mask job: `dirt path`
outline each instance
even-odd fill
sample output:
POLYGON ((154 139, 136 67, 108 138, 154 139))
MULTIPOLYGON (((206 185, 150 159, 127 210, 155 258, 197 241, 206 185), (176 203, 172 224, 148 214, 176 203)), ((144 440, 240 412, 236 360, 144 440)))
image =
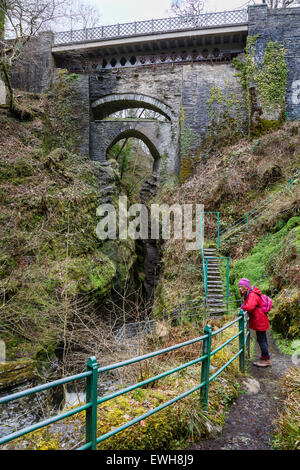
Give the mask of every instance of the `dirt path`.
MULTIPOLYGON (((271 450, 270 442, 273 432, 273 421, 277 413, 280 406, 282 396, 280 387, 281 381, 288 369, 292 366, 291 357, 285 355, 279 351, 272 338, 269 333, 268 337, 269 347, 272 363, 272 367, 264 368, 259 368, 250 364, 249 369, 252 379, 247 381, 249 385, 242 388, 247 391, 239 396, 236 402, 232 405, 222 433, 217 439, 208 439, 198 444, 193 444, 190 449, 197 450, 271 450)), ((256 344, 255 352, 257 357, 260 355, 256 344)))

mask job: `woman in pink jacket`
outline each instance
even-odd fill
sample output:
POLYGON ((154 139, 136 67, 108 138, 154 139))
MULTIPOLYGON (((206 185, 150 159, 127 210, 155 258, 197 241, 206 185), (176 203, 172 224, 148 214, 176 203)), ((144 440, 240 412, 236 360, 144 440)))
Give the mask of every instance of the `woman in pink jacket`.
POLYGON ((244 298, 244 302, 241 307, 243 311, 247 311, 249 315, 249 328, 256 331, 257 340, 261 350, 261 359, 253 364, 259 367, 264 367, 271 366, 270 355, 269 356, 267 337, 266 331, 270 329, 269 321, 267 315, 260 309, 262 292, 255 286, 250 288, 250 281, 244 278, 240 280, 238 285, 241 296, 244 298))

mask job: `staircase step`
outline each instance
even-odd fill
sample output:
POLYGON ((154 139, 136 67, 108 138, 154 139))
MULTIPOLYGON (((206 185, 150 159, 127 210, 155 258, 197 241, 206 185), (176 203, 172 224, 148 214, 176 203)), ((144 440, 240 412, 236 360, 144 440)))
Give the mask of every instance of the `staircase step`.
POLYGON ((208 311, 211 312, 225 313, 226 312, 226 308, 222 307, 222 308, 217 307, 216 309, 216 307, 206 306, 208 307, 208 311))

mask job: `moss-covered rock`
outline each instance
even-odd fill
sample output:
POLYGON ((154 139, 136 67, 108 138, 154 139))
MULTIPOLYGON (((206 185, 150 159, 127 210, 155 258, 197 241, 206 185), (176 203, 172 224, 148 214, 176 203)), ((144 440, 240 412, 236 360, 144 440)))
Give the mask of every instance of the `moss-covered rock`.
POLYGON ((101 296, 105 296, 109 294, 112 287, 112 282, 116 274, 116 268, 113 262, 105 255, 99 251, 85 257, 72 258, 68 258, 61 262, 55 263, 50 273, 49 280, 53 288, 59 287, 65 291, 66 293, 74 295, 83 292, 96 291, 97 295, 101 296))
POLYGON ((295 289, 286 289, 282 291, 280 296, 276 300, 275 298, 274 307, 271 311, 272 326, 274 330, 282 334, 283 338, 294 339, 300 337, 300 317, 299 306, 300 296, 299 292, 295 289))
POLYGON ((36 371, 35 366, 33 361, 29 359, 24 360, 19 360, 14 362, 0 363, 0 391, 26 382, 32 380, 36 375, 36 371))

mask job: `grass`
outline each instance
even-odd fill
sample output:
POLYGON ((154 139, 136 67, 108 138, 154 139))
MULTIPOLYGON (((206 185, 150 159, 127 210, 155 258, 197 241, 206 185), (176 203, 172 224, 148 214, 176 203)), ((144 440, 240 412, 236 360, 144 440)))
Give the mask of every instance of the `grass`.
POLYGON ((300 347, 300 339, 293 340, 286 338, 285 338, 279 333, 273 330, 272 335, 279 349, 285 354, 289 355, 293 355, 300 347))
POLYGON ((289 242, 294 243, 294 234, 298 235, 300 221, 300 217, 292 217, 278 232, 269 234, 265 236, 254 246, 249 255, 234 262, 230 275, 230 280, 232 288, 236 293, 238 292, 237 283, 239 278, 246 278, 250 280, 251 285, 257 285, 262 292, 270 294, 274 291, 273 282, 274 270, 276 273, 277 261, 289 242))
POLYGON ((274 450, 300 450, 300 370, 297 366, 289 370, 282 383, 282 387, 285 392, 285 398, 281 412, 275 424, 276 428, 272 441, 272 446, 274 450))
MULTIPOLYGON (((238 358, 210 384, 208 412, 204 410, 199 400, 199 391, 178 402, 165 410, 161 411, 99 444, 98 450, 181 450, 189 448, 191 442, 220 433, 223 426, 231 403, 237 398, 239 392, 241 379, 245 376, 239 371, 238 358)), ((197 364, 156 382, 149 387, 138 389, 130 393, 111 400, 99 406, 98 421, 98 437, 114 428, 135 418, 188 390, 199 385, 201 366, 197 364)), ((23 437, 6 445, 5 449, 49 450, 70 449, 84 441, 85 414, 81 413, 62 422, 50 426, 23 437)), ((201 356, 202 348, 200 344, 173 351, 146 364, 145 374, 155 375, 201 356)), ((202 333, 203 327, 196 331, 195 325, 184 324, 170 329, 162 344, 150 343, 154 347, 159 348, 185 341, 202 333)), ((214 355, 211 361, 212 374, 230 359, 238 351, 238 340, 236 339, 214 355)), ((237 325, 234 325, 213 338, 213 349, 222 344, 237 332, 237 325)), ((225 318, 217 320, 210 320, 213 330, 219 329, 222 325, 228 323, 230 319, 225 318)))

